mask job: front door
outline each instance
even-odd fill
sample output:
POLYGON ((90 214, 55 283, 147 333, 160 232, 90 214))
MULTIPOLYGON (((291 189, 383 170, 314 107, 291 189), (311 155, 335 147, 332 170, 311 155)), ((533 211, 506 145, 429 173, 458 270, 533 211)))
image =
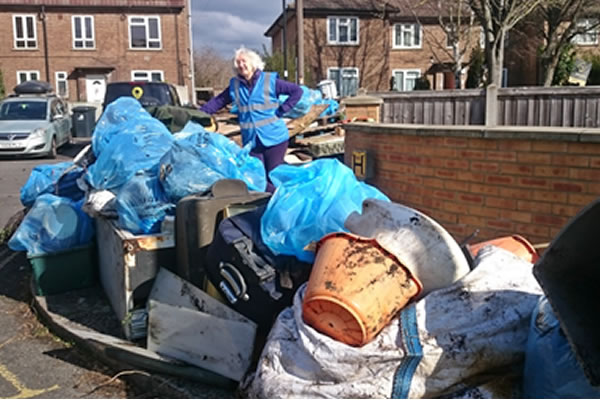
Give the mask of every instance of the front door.
POLYGON ((92 103, 101 103, 103 102, 106 89, 106 77, 103 75, 87 75, 85 79, 86 79, 86 96, 87 102, 92 103))

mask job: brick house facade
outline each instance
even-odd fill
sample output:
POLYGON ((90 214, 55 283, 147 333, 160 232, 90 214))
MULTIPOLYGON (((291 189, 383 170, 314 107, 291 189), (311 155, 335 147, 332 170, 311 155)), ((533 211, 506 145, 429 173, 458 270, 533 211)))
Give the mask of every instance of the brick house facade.
MULTIPOLYGON (((429 82, 432 90, 451 89, 457 87, 451 68, 452 63, 451 48, 443 49, 446 36, 433 9, 421 2, 419 6, 409 6, 409 2, 394 0, 379 2, 352 0, 304 0, 303 13, 305 80, 308 84, 314 85, 325 78, 334 80, 341 95, 355 94, 357 87, 363 87, 369 91, 412 90, 417 77, 425 77, 429 82)), ((525 23, 510 33, 505 53, 505 86, 533 86, 538 84, 537 52, 544 40, 525 23)), ((280 15, 264 33, 271 38, 273 51, 283 51, 283 15, 280 15)), ((292 4, 286 13, 286 40, 288 49, 294 51, 297 39, 296 14, 292 4)), ((480 42, 481 27, 473 26, 467 46, 463 42, 460 46, 469 49, 463 57, 463 64, 469 63, 472 49, 480 42)), ((577 44, 578 51, 600 51, 600 46, 597 40, 591 43, 577 44)), ((461 87, 465 83, 467 72, 465 67, 461 77, 461 87)), ((592 32, 589 36, 598 36, 598 32, 592 32)))
POLYGON ((0 35, 5 38, 0 47, 0 64, 6 89, 9 93, 14 86, 24 80, 37 79, 50 82, 60 96, 70 101, 100 103, 107 83, 114 81, 147 80, 160 80, 172 83, 186 88, 191 99, 190 33, 187 0, 151 0, 147 1, 129 0, 78 0, 72 1, 52 0, 0 0, 0 35))

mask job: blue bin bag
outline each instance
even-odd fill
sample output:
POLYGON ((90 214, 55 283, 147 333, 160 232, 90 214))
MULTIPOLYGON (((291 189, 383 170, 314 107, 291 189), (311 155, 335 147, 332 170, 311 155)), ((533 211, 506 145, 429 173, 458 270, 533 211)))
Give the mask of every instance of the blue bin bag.
POLYGON ((175 204, 169 202, 161 185, 157 176, 145 172, 141 172, 134 175, 129 181, 119 188, 116 194, 116 209, 118 216, 118 225, 122 228, 134 234, 141 234, 156 233, 160 231, 160 224, 166 215, 174 215, 175 208, 175 204))
POLYGON ((92 137, 92 149, 96 157, 101 155, 112 139, 112 137, 122 131, 125 125, 130 121, 134 120, 139 121, 153 118, 142 106, 135 98, 124 96, 109 104, 101 116, 95 127, 92 137))
POLYGON ((276 189, 261 220, 261 234, 266 245, 276 254, 294 255, 303 262, 314 262, 314 253, 303 250, 309 243, 319 240, 328 233, 345 231, 344 222, 350 213, 361 210, 363 199, 372 198, 390 201, 387 196, 374 187, 356 179, 351 169, 335 159, 320 159, 300 166, 280 165, 270 172, 270 177, 276 189))
MULTIPOLYGON (((303 92, 302 96, 296 105, 291 109, 284 114, 283 115, 284 117, 293 118, 293 119, 301 117, 309 112, 313 105, 318 104, 323 100, 321 92, 307 87, 301 84, 301 88, 303 92)), ((278 99, 281 104, 286 101, 288 97, 287 95, 281 95, 278 99)))
POLYGON ((76 202, 69 199, 50 194, 43 194, 38 197, 18 228, 8 242, 8 246, 15 251, 26 251, 30 254, 41 254, 57 252, 88 244, 94 236, 95 231, 93 220, 81 210, 82 200, 76 202))
POLYGON ((86 179, 91 186, 99 190, 105 189, 110 190, 121 186, 131 179, 139 171, 148 171, 154 173, 158 171, 160 159, 171 147, 175 140, 164 124, 155 118, 130 119, 122 125, 122 130, 114 135, 104 150, 87 170, 86 179))
MULTIPOLYGON (((303 91, 303 95, 297 104, 282 116, 295 119, 307 114, 311 109, 313 105, 320 105, 325 104, 329 106, 318 116, 323 117, 335 114, 339 108, 339 103, 333 99, 323 99, 321 92, 307 87, 303 85, 300 85, 303 91)), ((281 104, 287 101, 288 95, 280 95, 278 99, 281 104)))
POLYGON ((31 207, 34 203, 37 197, 45 193, 56 194, 62 197, 66 197, 76 201, 84 197, 84 193, 77 185, 76 180, 85 173, 82 168, 69 161, 55 164, 42 164, 34 167, 26 183, 20 188, 20 201, 26 207, 31 207))
POLYGON ((553 311, 546 297, 542 296, 532 314, 525 356, 525 364, 523 378, 523 398, 600 398, 600 388, 591 386, 576 358, 561 328, 560 323, 553 311))
POLYGON ((160 160, 160 179, 169 199, 175 203, 183 197, 191 194, 206 192, 215 181, 226 178, 243 180, 250 190, 264 191, 266 187, 266 179, 264 166, 260 160, 249 155, 250 145, 241 148, 233 141, 220 134, 206 131, 201 125, 193 122, 188 122, 182 131, 175 135, 176 141, 168 152, 160 160))

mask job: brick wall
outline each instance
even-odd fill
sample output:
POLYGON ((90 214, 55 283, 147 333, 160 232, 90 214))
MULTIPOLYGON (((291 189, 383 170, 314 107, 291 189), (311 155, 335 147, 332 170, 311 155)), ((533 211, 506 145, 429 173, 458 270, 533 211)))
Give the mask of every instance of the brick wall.
POLYGON ((366 150, 373 156, 375 177, 367 182, 379 188, 394 201, 421 210, 442 224, 459 242, 476 230, 480 229, 478 241, 518 233, 535 243, 549 242, 568 221, 582 208, 600 195, 600 129, 497 127, 499 128, 376 124, 351 124, 346 126, 345 161, 350 167, 353 150, 366 150))

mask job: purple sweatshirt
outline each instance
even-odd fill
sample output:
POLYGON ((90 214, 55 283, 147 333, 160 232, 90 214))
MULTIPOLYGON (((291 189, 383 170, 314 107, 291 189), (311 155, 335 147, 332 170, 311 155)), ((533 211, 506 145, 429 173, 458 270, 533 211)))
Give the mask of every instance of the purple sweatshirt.
MULTIPOLYGON (((295 84, 278 78, 276 79, 275 90, 277 96, 284 94, 289 96, 285 102, 278 107, 275 113, 277 117, 280 117, 294 107, 302 97, 303 92, 301 87, 295 84)), ((213 114, 225 106, 233 102, 233 100, 229 93, 229 87, 218 95, 214 97, 201 107, 200 110, 209 114, 213 114)), ((249 83, 239 75, 242 85, 246 85, 251 92, 257 81, 259 76, 262 71, 256 70, 249 83)))

